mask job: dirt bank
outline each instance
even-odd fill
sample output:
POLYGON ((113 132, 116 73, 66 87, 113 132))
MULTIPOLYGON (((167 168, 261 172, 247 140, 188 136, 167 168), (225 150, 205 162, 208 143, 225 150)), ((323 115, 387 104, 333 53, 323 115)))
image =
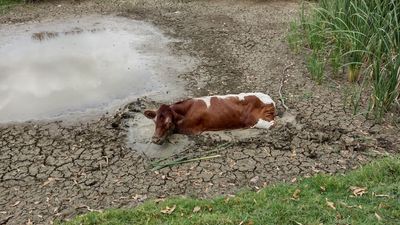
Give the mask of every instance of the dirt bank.
POLYGON ((205 197, 231 193, 245 187, 256 188, 279 181, 291 181, 296 176, 310 176, 316 173, 340 173, 359 166, 374 158, 399 152, 399 137, 397 128, 387 125, 376 125, 360 116, 354 117, 344 111, 340 86, 329 84, 318 86, 309 79, 301 58, 291 53, 285 41, 285 35, 289 22, 298 15, 299 5, 296 1, 154 1, 110 2, 94 1, 45 3, 18 7, 0 17, 1 26, 23 22, 27 23, 49 20, 56 17, 78 17, 84 14, 111 14, 152 22, 171 36, 184 40, 171 46, 175 54, 189 54, 199 60, 199 65, 193 71, 181 75, 188 83, 188 97, 215 94, 235 93, 243 91, 264 91, 277 100, 279 86, 283 73, 288 77, 283 90, 291 113, 297 118, 295 123, 281 123, 276 129, 269 131, 258 131, 254 134, 237 136, 234 132, 229 132, 189 137, 192 146, 177 156, 208 153, 225 143, 233 143, 213 153, 218 153, 221 157, 206 161, 199 161, 151 172, 151 159, 129 147, 127 143, 127 125, 144 108, 156 104, 146 99, 130 105, 115 115, 111 114, 91 120, 76 122, 47 121, 0 125, 0 224, 24 224, 30 221, 36 224, 48 224, 55 219, 67 219, 84 212, 113 207, 126 207, 135 206, 146 199, 178 195, 205 197))

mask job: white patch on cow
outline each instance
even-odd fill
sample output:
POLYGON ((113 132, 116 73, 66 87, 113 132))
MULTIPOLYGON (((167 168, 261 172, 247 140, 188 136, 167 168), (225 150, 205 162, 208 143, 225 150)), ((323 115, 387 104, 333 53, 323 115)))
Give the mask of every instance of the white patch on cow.
POLYGON ((258 92, 256 93, 250 93, 247 95, 253 95, 257 97, 265 104, 272 104, 270 103, 274 104, 275 107, 275 103, 269 95, 258 92))
POLYGON ((217 97, 215 96, 207 96, 199 98, 195 98, 196 100, 200 100, 204 102, 205 102, 207 108, 209 108, 211 104, 211 98, 213 97, 217 97))
POLYGON ((214 97, 223 99, 232 97, 236 97, 241 101, 245 100, 245 97, 250 96, 255 96, 261 100, 264 104, 269 104, 273 103, 275 107, 275 103, 270 96, 259 92, 255 92, 257 93, 241 93, 236 95, 232 94, 226 95, 205 96, 206 97, 195 98, 195 100, 199 100, 204 101, 208 109, 211 105, 211 98, 213 98, 214 97))
POLYGON ((275 122, 272 120, 273 121, 268 121, 261 119, 257 120, 259 121, 251 128, 267 129, 268 129, 272 126, 273 126, 275 122))

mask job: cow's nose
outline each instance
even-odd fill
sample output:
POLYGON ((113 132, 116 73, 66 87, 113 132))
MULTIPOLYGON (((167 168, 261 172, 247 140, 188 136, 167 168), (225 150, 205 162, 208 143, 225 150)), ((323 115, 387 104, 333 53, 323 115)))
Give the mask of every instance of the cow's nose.
POLYGON ((152 137, 152 142, 155 144, 161 145, 162 144, 162 140, 160 138, 156 137, 152 137))

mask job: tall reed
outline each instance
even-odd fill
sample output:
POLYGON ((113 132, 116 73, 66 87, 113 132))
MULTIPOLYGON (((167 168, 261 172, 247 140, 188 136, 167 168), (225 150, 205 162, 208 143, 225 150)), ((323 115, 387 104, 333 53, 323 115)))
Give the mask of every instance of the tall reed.
MULTIPOLYGON (((348 81, 360 87, 361 81, 366 80, 371 88, 367 90, 360 88, 353 88, 358 91, 353 95, 369 94, 369 109, 376 118, 380 119, 393 105, 399 97, 400 69, 400 0, 320 0, 307 15, 303 9, 302 11, 299 26, 291 26, 298 28, 297 33, 303 36, 305 46, 312 49, 311 57, 315 58, 316 52, 320 58, 327 58, 334 72, 338 73, 340 68, 345 69, 348 81)), ((309 60, 310 74, 315 73, 315 61, 309 60)), ((323 79, 317 78, 318 83, 323 79)))

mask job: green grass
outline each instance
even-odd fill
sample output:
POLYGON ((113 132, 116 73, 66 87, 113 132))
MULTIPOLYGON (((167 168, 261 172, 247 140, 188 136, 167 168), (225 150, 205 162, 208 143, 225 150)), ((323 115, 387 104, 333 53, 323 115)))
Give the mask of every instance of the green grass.
POLYGON ((14 6, 23 2, 23 0, 0 0, 0 14, 2 14, 6 12, 8 10, 13 6, 14 6))
POLYGON ((319 84, 321 84, 324 78, 324 63, 321 61, 319 56, 318 53, 314 52, 308 57, 307 67, 311 75, 311 78, 317 82, 319 84))
MULTIPOLYGON (((311 55, 307 62, 310 73, 317 82, 321 83, 319 76, 327 76, 320 72, 320 66, 327 67, 328 63, 320 65, 317 59, 326 59, 334 74, 338 75, 340 71, 344 69, 347 80, 356 86, 362 83, 368 83, 369 89, 359 88, 352 88, 358 92, 353 95, 368 95, 369 103, 368 109, 376 119, 381 119, 387 111, 391 109, 399 97, 400 85, 400 1, 394 0, 339 0, 335 1, 329 0, 320 0, 308 10, 303 7, 300 17, 300 21, 290 26, 290 31, 288 36, 289 46, 297 52, 299 51, 299 46, 304 46, 303 50, 311 55)), ((362 99, 357 97, 353 99, 362 99)), ((360 101, 355 103, 359 105, 360 101)))
POLYGON ((306 224, 400 224, 400 158, 386 158, 372 163, 346 175, 338 175, 334 176, 322 175, 301 179, 296 184, 279 184, 267 187, 258 192, 243 191, 232 197, 220 197, 209 200, 202 200, 186 198, 178 198, 168 199, 162 202, 149 201, 138 207, 126 210, 116 209, 108 210, 102 213, 94 212, 77 217, 64 225, 93 224, 193 224, 306 224), (361 196, 354 196, 351 187, 358 187, 367 188, 366 193, 361 196), (165 214, 160 211, 172 206, 177 206, 171 214, 165 214), (196 212, 192 211, 197 207, 201 208, 196 212), (295 192, 299 192, 296 197, 295 192))

